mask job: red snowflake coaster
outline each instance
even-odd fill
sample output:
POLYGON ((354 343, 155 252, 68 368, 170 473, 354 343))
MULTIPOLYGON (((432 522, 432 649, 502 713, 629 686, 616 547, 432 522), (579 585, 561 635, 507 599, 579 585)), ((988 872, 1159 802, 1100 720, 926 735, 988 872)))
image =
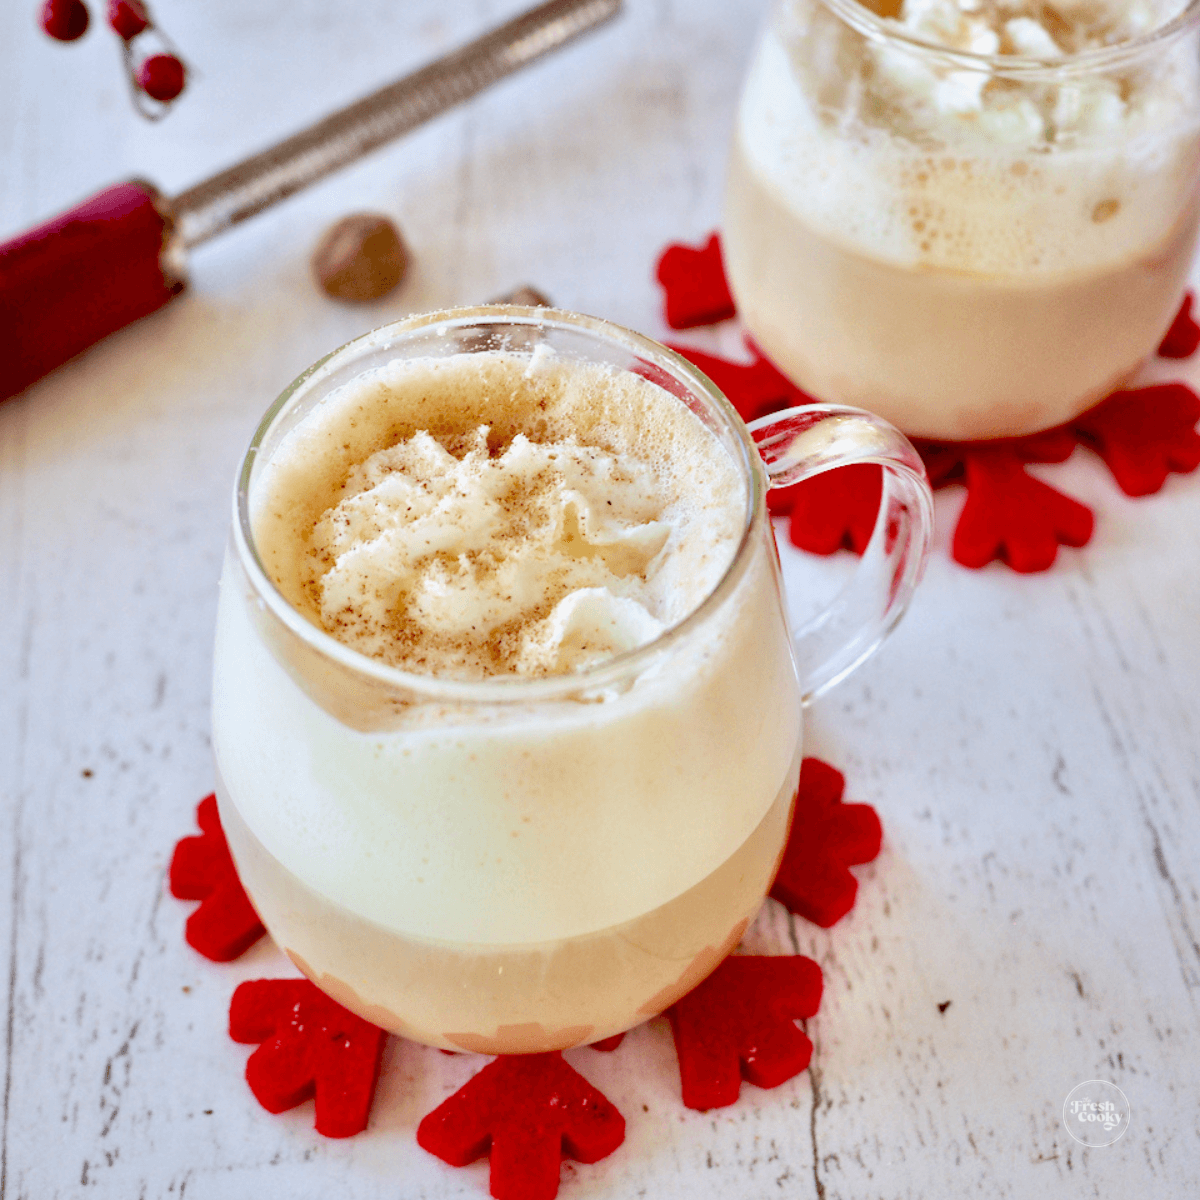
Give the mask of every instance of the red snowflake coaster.
POLYGON ((738 1099, 742 1078, 762 1088, 776 1087, 808 1067, 813 1044, 794 1022, 816 1015, 824 985, 819 965, 805 957, 734 956, 725 960, 712 975, 668 1010, 680 1071, 683 1102, 687 1107, 700 1110, 728 1106, 738 1099))
MULTIPOLYGON (((861 556, 869 542, 875 525, 882 493, 882 469, 875 464, 858 464, 822 473, 792 487, 780 490, 790 514, 788 539, 801 550, 821 555, 830 555, 843 547, 861 556)), ((772 507, 772 512, 779 512, 784 501, 777 501, 772 507)))
POLYGON ((1042 572, 1053 564, 1060 544, 1079 547, 1089 542, 1095 523, 1090 509, 1028 474, 1020 457, 1009 447, 974 449, 965 456, 967 498, 957 524, 953 540, 953 556, 960 564, 977 569, 998 558, 1019 573, 1042 572))
POLYGON ((681 329, 710 324, 734 316, 736 311, 724 273, 719 238, 715 232, 703 247, 696 248, 682 244, 672 244, 660 255, 655 276, 665 290, 665 318, 670 328, 681 329))
POLYGON ((365 1130, 387 1033, 343 1008, 305 979, 273 979, 244 982, 235 991, 230 1005, 229 1034, 236 1042, 260 1044, 247 1061, 246 1079, 256 1099, 268 1112, 279 1113, 315 1097, 315 1129, 330 1138, 347 1137, 365 1130))
POLYGON ((668 347, 683 356, 712 380, 747 423, 777 410, 813 402, 812 398, 794 385, 748 341, 747 346, 753 356, 751 363, 743 364, 699 351, 691 347, 668 343, 668 347))
POLYGON ((1190 357, 1200 346, 1200 327, 1192 317, 1193 294, 1189 291, 1185 296, 1180 309, 1157 351, 1159 356, 1174 359, 1190 357))
POLYGON ((1170 472, 1189 473, 1200 464, 1200 436, 1195 429, 1200 417, 1200 398, 1186 386, 1177 383, 1118 392, 1073 422, 1072 427, 1081 440, 1101 456, 1121 489, 1129 496, 1141 496, 1158 492, 1170 472))
POLYGON ((534 1055, 504 1056, 495 1059, 419 1123, 417 1139, 420 1146, 453 1166, 464 1166, 487 1154, 490 1158, 490 1192, 498 1200, 551 1200, 558 1192, 561 1160, 566 1157, 592 1164, 612 1153, 624 1140, 625 1122, 619 1111, 592 1085, 565 1062, 559 1052, 534 1055))
POLYGON ((238 957, 264 934, 265 930, 239 881, 220 822, 215 795, 209 794, 197 806, 197 823, 202 832, 199 836, 186 837, 176 844, 169 870, 169 884, 172 895, 180 899, 202 901, 186 922, 186 940, 197 951, 213 961, 226 962, 238 957))
POLYGON ((843 804, 842 799, 845 783, 843 774, 817 758, 803 759, 792 826, 779 871, 770 895, 791 911, 827 929, 848 913, 855 902, 858 884, 848 867, 872 861, 881 849, 882 827, 874 808, 865 804, 843 804))

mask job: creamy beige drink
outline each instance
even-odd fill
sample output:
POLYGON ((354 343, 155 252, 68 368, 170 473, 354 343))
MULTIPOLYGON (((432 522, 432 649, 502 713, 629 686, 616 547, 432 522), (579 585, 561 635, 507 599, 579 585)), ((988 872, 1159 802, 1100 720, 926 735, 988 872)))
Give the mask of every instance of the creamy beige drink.
POLYGON ((541 345, 373 358, 287 411, 247 477, 244 499, 254 555, 236 549, 222 584, 214 688, 214 736, 223 822, 243 881, 274 938, 301 969, 341 1002, 394 1032, 436 1045, 488 1052, 531 1052, 597 1040, 644 1020, 690 989, 732 949, 769 889, 787 831, 800 758, 800 697, 766 524, 749 522, 755 499, 737 441, 646 375, 541 345))
POLYGON ((724 234, 726 263, 740 315, 767 353, 802 386, 824 400, 868 407, 914 435, 960 440, 1020 434, 1062 423, 1118 386, 1156 346, 1178 306, 1197 240, 1200 91, 1194 12, 1164 0, 1066 0, 1056 5, 1017 0, 909 0, 871 12, 849 0, 782 0, 758 50, 744 90, 731 162, 724 234))

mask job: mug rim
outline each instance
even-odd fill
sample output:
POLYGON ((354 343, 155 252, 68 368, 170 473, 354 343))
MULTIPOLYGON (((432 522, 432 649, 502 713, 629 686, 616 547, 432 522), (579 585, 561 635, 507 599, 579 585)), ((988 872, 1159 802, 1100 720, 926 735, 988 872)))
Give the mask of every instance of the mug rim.
MULTIPOLYGON (((241 568, 257 595, 280 622, 312 650, 359 676, 391 689, 418 694, 422 699, 462 703, 526 702, 559 699, 610 688, 641 672, 655 656, 693 631, 724 603, 744 575, 757 529, 765 513, 766 471, 744 422, 720 389, 685 357, 649 337, 607 320, 556 308, 491 304, 453 308, 412 315, 368 331, 323 356, 298 376, 277 396, 258 424, 237 471, 233 496, 232 539, 241 568), (574 672, 542 676, 491 675, 473 680, 404 671, 343 644, 300 613, 279 590, 258 555, 250 509, 251 485, 264 441, 293 408, 336 371, 360 357, 433 329, 439 334, 478 326, 568 329, 624 349, 665 371, 702 401, 742 453, 733 462, 747 489, 743 525, 732 559, 713 588, 687 614, 646 643, 574 672)), ((685 399, 668 391, 680 404, 685 399)))
POLYGON ((880 43, 897 43, 927 58, 933 58, 957 67, 1009 78, 1040 81, 1091 74, 1121 67, 1151 50, 1200 24, 1200 0, 1191 0, 1175 15, 1134 38, 1111 45, 1057 58, 1002 54, 987 54, 952 48, 910 33, 872 11, 857 0, 818 0, 827 10, 869 40, 880 43))

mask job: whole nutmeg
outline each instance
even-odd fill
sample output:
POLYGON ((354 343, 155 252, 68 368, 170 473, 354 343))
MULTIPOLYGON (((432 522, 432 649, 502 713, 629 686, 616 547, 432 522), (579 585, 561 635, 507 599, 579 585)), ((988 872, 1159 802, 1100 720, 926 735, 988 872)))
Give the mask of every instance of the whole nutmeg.
POLYGON ((361 213, 347 216, 330 227, 322 237, 312 256, 313 272, 322 290, 334 298, 351 302, 367 302, 384 296, 397 286, 407 269, 408 253, 398 230, 391 220, 380 214, 361 213))
POLYGON ((489 304, 502 304, 532 307, 553 307, 552 301, 542 292, 530 285, 524 284, 513 289, 488 301, 489 304))

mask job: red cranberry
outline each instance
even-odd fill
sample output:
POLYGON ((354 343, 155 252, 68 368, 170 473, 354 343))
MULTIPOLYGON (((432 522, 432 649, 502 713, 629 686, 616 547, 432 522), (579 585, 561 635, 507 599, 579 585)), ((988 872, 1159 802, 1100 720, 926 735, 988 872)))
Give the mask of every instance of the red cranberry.
POLYGON ((186 72, 183 64, 175 55, 159 54, 147 58, 138 69, 136 77, 137 85, 150 97, 164 103, 172 101, 183 91, 186 80, 186 72))
POLYGON ((108 21, 112 29, 125 41, 129 41, 142 32, 150 25, 149 15, 142 0, 108 0, 108 21))
POLYGON ((41 12, 41 25, 45 32, 54 39, 65 42, 76 40, 86 32, 89 24, 89 13, 82 0, 45 0, 41 12))

